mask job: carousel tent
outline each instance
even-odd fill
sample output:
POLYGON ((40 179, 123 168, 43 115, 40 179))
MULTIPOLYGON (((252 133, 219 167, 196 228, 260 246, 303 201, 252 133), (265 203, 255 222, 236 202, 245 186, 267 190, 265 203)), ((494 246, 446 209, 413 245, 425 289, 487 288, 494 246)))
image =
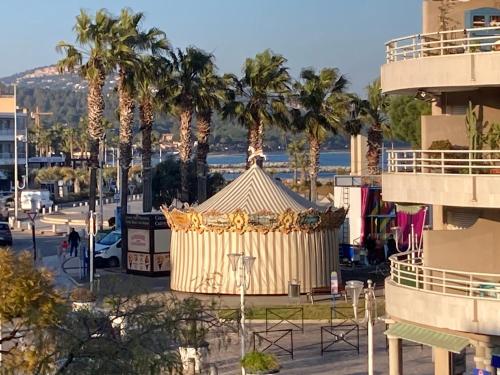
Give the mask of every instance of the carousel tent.
POLYGON ((329 286, 331 271, 339 271, 338 256, 338 229, 345 217, 344 209, 335 210, 322 208, 305 199, 265 173, 260 167, 254 165, 221 191, 202 204, 187 211, 162 209, 172 229, 171 254, 171 289, 184 292, 234 294, 239 293, 227 254, 242 253, 256 257, 247 294, 287 294, 289 281, 300 281, 302 294, 308 292, 314 287, 329 286))

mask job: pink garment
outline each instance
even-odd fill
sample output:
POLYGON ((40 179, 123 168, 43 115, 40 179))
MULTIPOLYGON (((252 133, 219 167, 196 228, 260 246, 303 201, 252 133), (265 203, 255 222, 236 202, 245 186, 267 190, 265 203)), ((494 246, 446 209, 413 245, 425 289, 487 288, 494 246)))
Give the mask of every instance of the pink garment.
POLYGON ((370 190, 369 187, 361 187, 361 233, 360 242, 361 246, 364 246, 365 242, 365 234, 366 216, 368 212, 369 208, 369 194, 370 190))
POLYGON ((422 207, 417 213, 413 214, 408 213, 401 211, 397 211, 397 225, 400 229, 398 243, 400 251, 404 251, 408 249, 409 245, 409 235, 411 232, 411 226, 413 223, 414 232, 417 236, 417 244, 418 244, 422 235, 424 225, 425 215, 425 207, 422 207))

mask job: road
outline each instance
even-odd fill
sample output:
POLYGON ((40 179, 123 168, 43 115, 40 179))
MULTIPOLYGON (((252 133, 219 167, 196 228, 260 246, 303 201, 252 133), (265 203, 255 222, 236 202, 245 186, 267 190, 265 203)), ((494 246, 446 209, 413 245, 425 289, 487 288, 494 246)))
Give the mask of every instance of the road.
MULTIPOLYGON (((39 254, 43 257, 47 256, 56 255, 58 247, 64 236, 39 236, 39 234, 36 238, 36 242, 39 254)), ((23 232, 14 231, 12 232, 13 238, 13 251, 18 252, 25 250, 32 252, 33 246, 32 237, 31 233, 27 231, 23 232)))

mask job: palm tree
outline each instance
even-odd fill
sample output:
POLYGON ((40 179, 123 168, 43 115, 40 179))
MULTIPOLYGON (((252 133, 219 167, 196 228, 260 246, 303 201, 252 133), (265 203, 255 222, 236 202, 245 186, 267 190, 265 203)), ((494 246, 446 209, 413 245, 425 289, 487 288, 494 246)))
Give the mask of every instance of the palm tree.
POLYGON ((152 142, 152 135, 155 109, 159 108, 158 98, 156 95, 158 88, 157 84, 159 80, 170 74, 170 67, 167 61, 160 56, 141 56, 141 63, 137 72, 138 74, 136 82, 137 87, 139 110, 139 115, 141 124, 142 146, 142 163, 143 185, 143 212, 151 212, 152 208, 152 171, 151 164, 152 142))
MULTIPOLYGON (((291 164, 294 172, 293 177, 293 181, 294 185, 297 185, 297 175, 298 169, 303 167, 305 165, 304 161, 305 157, 306 149, 305 150, 306 140, 304 139, 298 139, 290 142, 287 146, 287 150, 289 155, 291 159, 291 164)), ((306 176, 302 176, 301 181, 303 184, 304 177, 306 176)))
POLYGON ((197 195, 199 204, 203 202, 207 199, 207 177, 208 171, 207 156, 209 152, 209 138, 211 129, 212 115, 214 110, 219 111, 223 102, 226 98, 226 93, 224 80, 215 73, 215 66, 210 62, 202 72, 200 76, 200 85, 198 90, 195 94, 195 104, 197 135, 196 164, 198 193, 197 195))
MULTIPOLYGON (((284 64, 288 61, 281 55, 272 53, 269 49, 263 52, 258 54, 253 58, 247 58, 243 68, 243 77, 239 79, 233 75, 226 75, 231 87, 230 99, 223 109, 223 118, 234 118, 242 125, 247 127, 247 134, 248 146, 253 148, 258 154, 263 152, 263 142, 264 126, 275 125, 285 127, 288 123, 288 112, 285 100, 290 90, 290 76, 284 64)), ((257 164, 262 166, 264 158, 258 157, 257 164)), ((248 157, 250 151, 246 151, 248 157)))
POLYGON ((192 152, 192 145, 191 122, 193 114, 195 110, 195 99, 201 87, 201 77, 204 70, 213 65, 213 56, 199 49, 192 47, 188 47, 185 52, 179 49, 175 52, 171 53, 173 72, 168 84, 169 92, 175 113, 179 116, 180 124, 180 143, 179 152, 181 167, 181 200, 186 202, 189 201, 188 171, 192 152))
POLYGON ((383 134, 384 128, 388 126, 388 119, 386 115, 386 111, 388 106, 388 98, 382 92, 379 78, 367 86, 367 100, 362 101, 360 108, 360 115, 365 122, 370 125, 367 136, 367 146, 368 150, 366 155, 369 175, 376 175, 380 174, 380 158, 383 139, 383 134))
POLYGON ((64 42, 59 42, 56 48, 58 52, 66 54, 58 63, 58 67, 61 72, 66 70, 77 71, 83 79, 88 82, 87 104, 88 108, 88 131, 90 138, 90 182, 89 209, 94 212, 97 193, 97 175, 99 147, 99 143, 103 133, 103 115, 104 107, 103 88, 106 76, 113 68, 109 60, 110 39, 111 31, 116 25, 116 19, 110 16, 105 10, 101 9, 92 18, 83 9, 76 18, 75 30, 77 46, 64 42))
POLYGON ((324 68, 318 74, 312 69, 304 69, 301 73, 300 80, 293 85, 296 92, 294 99, 297 108, 291 110, 297 128, 304 129, 307 135, 309 143, 309 152, 310 194, 311 201, 315 201, 317 198, 316 188, 319 165, 319 158, 321 142, 325 139, 328 131, 336 133, 339 126, 345 115, 347 101, 344 92, 348 82, 344 76, 340 75, 337 69, 329 68, 324 68))
MULTIPOLYGON (((132 158, 132 125, 134 117, 136 88, 136 73, 140 64, 139 53, 150 50, 154 55, 168 49, 168 43, 163 32, 155 28, 144 31, 140 29, 140 25, 144 18, 142 13, 133 13, 127 9, 123 9, 115 26, 111 30, 110 34, 111 44, 111 58, 118 71, 117 88, 119 99, 119 110, 120 130, 119 134, 121 179, 120 188, 121 215, 122 223, 126 223, 128 192, 128 173, 132 158)), ((128 247, 126 224, 122 228, 122 266, 125 267, 128 247)))

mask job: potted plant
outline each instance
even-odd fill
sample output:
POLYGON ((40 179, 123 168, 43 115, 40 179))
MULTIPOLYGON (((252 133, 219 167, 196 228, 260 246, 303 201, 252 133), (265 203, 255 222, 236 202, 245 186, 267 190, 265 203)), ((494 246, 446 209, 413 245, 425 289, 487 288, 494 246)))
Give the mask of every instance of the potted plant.
POLYGON ((74 311, 82 309, 86 309, 88 310, 92 309, 95 305, 96 297, 94 293, 88 289, 80 287, 74 289, 71 293, 72 306, 74 311))
POLYGON ((253 351, 246 354, 241 361, 241 365, 245 370, 247 375, 261 375, 274 374, 279 372, 280 366, 278 361, 275 355, 253 351))
POLYGON ((209 344, 206 340, 206 336, 208 332, 208 328, 204 327, 200 317, 203 311, 203 307, 200 301, 194 298, 189 298, 183 301, 184 312, 181 324, 179 328, 179 336, 180 340, 179 351, 184 371, 188 371, 189 363, 193 359, 195 363, 195 372, 199 373, 205 368, 208 361, 208 348, 209 344))

